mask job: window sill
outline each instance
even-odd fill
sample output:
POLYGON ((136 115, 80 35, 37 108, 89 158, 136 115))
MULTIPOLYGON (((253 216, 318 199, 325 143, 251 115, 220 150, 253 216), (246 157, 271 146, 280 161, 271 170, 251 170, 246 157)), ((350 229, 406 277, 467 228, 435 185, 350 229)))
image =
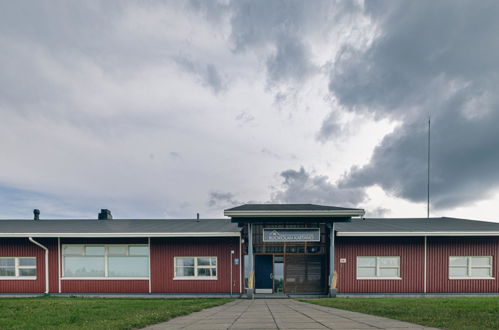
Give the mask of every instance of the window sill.
POLYGON ((216 277, 174 277, 173 280, 218 280, 218 278, 216 277))
POLYGON ((147 277, 62 277, 59 279, 64 280, 149 280, 149 278, 147 277))
POLYGON ((358 277, 355 279, 360 280, 402 280, 402 278, 400 277, 358 277))
POLYGON ((493 277, 449 277, 449 280, 495 280, 495 278, 493 277))
POLYGON ((27 277, 0 277, 0 280, 37 280, 37 277, 29 277, 25 276, 27 277))

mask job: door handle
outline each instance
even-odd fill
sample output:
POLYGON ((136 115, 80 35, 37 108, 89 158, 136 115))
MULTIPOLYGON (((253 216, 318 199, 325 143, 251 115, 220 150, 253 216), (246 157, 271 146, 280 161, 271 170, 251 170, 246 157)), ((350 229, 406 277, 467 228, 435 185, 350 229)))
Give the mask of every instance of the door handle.
POLYGON ((270 273, 270 279, 273 279, 273 273, 270 273))

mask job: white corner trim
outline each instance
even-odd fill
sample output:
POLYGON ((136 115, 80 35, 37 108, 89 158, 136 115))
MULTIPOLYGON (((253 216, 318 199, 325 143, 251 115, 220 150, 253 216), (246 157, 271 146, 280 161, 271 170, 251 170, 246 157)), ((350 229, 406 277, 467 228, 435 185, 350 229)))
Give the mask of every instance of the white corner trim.
MULTIPOLYGON (((49 251, 47 247, 36 241, 30 236, 28 238, 30 242, 31 242, 44 250, 45 254, 45 260, 44 264, 45 274, 45 294, 49 294, 49 267, 50 269, 49 262, 49 251)), ((38 264, 37 266, 37 273, 38 271, 38 264)))

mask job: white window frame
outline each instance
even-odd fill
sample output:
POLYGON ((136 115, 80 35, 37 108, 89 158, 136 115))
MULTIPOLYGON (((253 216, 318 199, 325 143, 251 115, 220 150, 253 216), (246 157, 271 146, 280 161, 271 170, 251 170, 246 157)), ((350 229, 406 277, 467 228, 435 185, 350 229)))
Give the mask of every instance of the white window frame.
MULTIPOLYGON (((35 269, 35 273, 37 274, 37 258, 33 256, 14 257, 8 256, 10 257, 0 257, 0 259, 14 259, 15 261, 15 266, 14 264, 15 272, 15 276, 0 276, 0 280, 36 280, 38 276, 21 276, 20 273, 20 269, 35 269), (34 259, 35 261, 35 265, 33 266, 21 266, 19 260, 22 259, 34 259)), ((6 266, 4 267, 0 266, 0 268, 12 268, 12 266, 6 266)))
POLYGON ((459 256, 455 255, 453 256, 449 256, 448 261, 448 278, 451 280, 472 280, 476 279, 495 280, 493 276, 493 256, 459 256), (467 259, 467 276, 458 276, 450 275, 450 271, 452 267, 461 268, 465 266, 452 266, 450 262, 451 258, 455 258, 456 257, 463 258, 467 259), (473 268, 489 268, 489 276, 472 276, 471 274, 473 268), (480 265, 476 266, 472 265, 472 258, 476 258, 487 258, 491 261, 488 266, 480 265))
POLYGON ((356 263, 356 279, 359 280, 401 280, 400 269, 400 256, 357 256, 356 263), (359 267, 359 258, 375 258, 375 267, 359 267), (380 259, 384 258, 398 258, 398 267, 392 266, 381 266, 380 259), (375 276, 359 276, 359 268, 375 268, 375 276), (397 276, 380 276, 380 269, 385 269, 383 268, 390 269, 397 269, 397 276))
POLYGON ((174 257, 173 263, 174 275, 173 279, 176 280, 217 280, 218 278, 219 271, 218 270, 218 257, 214 256, 177 256, 179 257, 174 257), (194 260, 194 276, 178 276, 176 275, 177 269, 176 260, 182 258, 193 258, 194 260), (216 274, 216 276, 197 276, 199 267, 200 268, 215 268, 216 274), (214 258, 217 265, 213 266, 198 266, 198 259, 201 258, 214 258))
POLYGON ((149 280, 151 275, 150 272, 150 246, 147 243, 143 244, 61 244, 62 273, 61 280, 149 280), (65 271, 65 256, 85 256, 85 247, 91 247, 93 246, 104 247, 104 255, 102 256, 104 259, 104 276, 92 277, 72 277, 70 276, 66 277, 64 273, 65 271), (148 257, 148 276, 134 277, 110 277, 108 274, 109 270, 108 263, 108 258, 110 257, 117 256, 148 257), (129 255, 129 248, 134 246, 147 247, 147 255, 129 255), (82 254, 64 254, 64 246, 80 246, 82 249, 82 254), (109 254, 109 247, 119 247, 117 246, 127 247, 125 255, 113 254, 109 254))

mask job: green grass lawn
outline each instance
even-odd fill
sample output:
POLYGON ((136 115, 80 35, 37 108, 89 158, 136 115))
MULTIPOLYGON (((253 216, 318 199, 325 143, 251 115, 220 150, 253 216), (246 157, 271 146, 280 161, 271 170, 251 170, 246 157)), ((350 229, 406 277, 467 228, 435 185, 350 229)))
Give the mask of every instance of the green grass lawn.
POLYGON ((232 299, 145 299, 111 298, 59 297, 38 297, 36 298, 0 298, 0 329, 133 329, 168 320, 174 317, 186 314, 206 308, 224 304, 232 299))
POLYGON ((301 300, 309 303, 380 316, 428 326, 446 329, 499 329, 499 297, 457 297, 455 298, 346 298, 301 300))

